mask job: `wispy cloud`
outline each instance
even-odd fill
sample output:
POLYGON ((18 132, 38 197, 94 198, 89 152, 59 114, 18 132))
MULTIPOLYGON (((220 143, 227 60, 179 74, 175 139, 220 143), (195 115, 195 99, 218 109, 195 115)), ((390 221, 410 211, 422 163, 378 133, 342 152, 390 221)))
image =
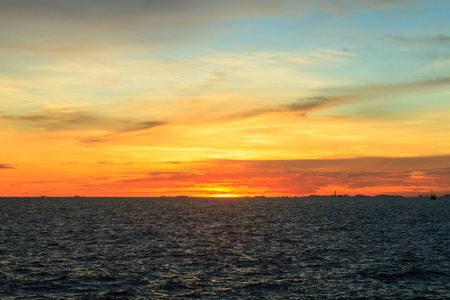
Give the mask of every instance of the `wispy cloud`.
POLYGON ((133 1, 64 1, 48 0, 28 2, 19 0, 3 3, 0 13, 0 24, 6 33, 0 43, 0 47, 6 50, 39 53, 58 54, 73 54, 82 53, 89 54, 117 52, 127 53, 153 50, 160 48, 185 46, 191 44, 185 39, 197 35, 196 43, 210 38, 208 33, 213 28, 202 26, 207 23, 214 23, 247 17, 263 15, 285 13, 284 4, 263 0, 256 5, 254 1, 230 1, 226 3, 200 0, 186 1, 173 0, 133 1))
POLYGON ((434 88, 442 88, 450 85, 450 77, 442 77, 433 79, 403 83, 386 85, 382 85, 362 86, 322 89, 317 92, 320 96, 301 98, 295 102, 272 107, 268 106, 245 110, 236 111, 223 118, 232 120, 239 119, 243 119, 268 114, 296 113, 300 116, 305 116, 309 113, 327 108, 349 103, 361 103, 380 100, 378 99, 393 99, 400 95, 413 95, 419 92, 434 88))
POLYGON ((368 157, 340 159, 283 160, 264 160, 228 161, 230 165, 236 164, 243 165, 249 168, 257 170, 261 172, 267 172, 271 170, 287 172, 288 170, 294 172, 301 170, 308 171, 315 170, 344 171, 356 171, 365 172, 369 171, 380 172, 404 172, 408 173, 416 170, 423 171, 433 171, 447 165, 450 166, 450 156, 429 156, 427 157, 368 157))
POLYGON ((337 105, 343 102, 349 101, 357 97, 357 95, 344 95, 340 96, 329 96, 331 97, 320 96, 301 99, 298 99, 296 103, 286 105, 282 111, 286 111, 306 113, 319 109, 322 107, 333 105, 337 105))
MULTIPOLYGON (((176 194, 185 191, 203 194, 218 194, 222 189, 231 193, 244 194, 250 194, 283 195, 332 194, 336 189, 340 192, 355 194, 361 193, 370 194, 393 193, 407 195, 416 195, 427 191, 431 188, 447 193, 450 182, 450 156, 438 157, 410 157, 402 158, 374 157, 343 159, 319 160, 208 160, 180 163, 178 171, 165 171, 149 172, 140 176, 101 184, 103 188, 116 188, 138 190, 142 188, 149 192, 162 192, 168 194, 176 194), (170 190, 164 188, 170 185, 170 190), (220 172, 214 171, 220 169, 220 172)), ((97 184, 86 184, 85 187, 100 186, 97 184)))
POLYGON ((427 44, 436 42, 443 43, 449 43, 450 41, 450 36, 443 34, 439 34, 437 35, 430 36, 416 37, 410 37, 399 35, 387 35, 385 36, 389 39, 394 40, 402 42, 417 43, 427 43, 427 44))
POLYGON ((289 0, 239 0, 218 1, 200 0, 163 0, 141 1, 136 0, 98 1, 76 1, 40 0, 32 1, 19 0, 15 1, 3 1, 0 13, 0 25, 3 30, 2 41, 0 47, 6 50, 55 54, 118 52, 140 51, 157 48, 163 44, 167 47, 180 47, 187 43, 185 38, 203 36, 195 42, 212 38, 208 33, 218 23, 223 28, 225 22, 246 18, 291 15, 297 13, 320 12, 341 14, 361 9, 373 9, 393 7, 409 1, 382 1, 378 0, 360 1, 333 1, 321 0, 317 1, 289 0), (185 43, 170 43, 181 40, 185 43))
POLYGON ((300 99, 295 103, 284 106, 284 109, 280 109, 279 111, 296 111, 305 113, 322 109, 327 107, 334 106, 351 102, 358 103, 371 101, 375 101, 381 98, 394 100, 398 95, 414 95, 419 92, 428 90, 434 88, 443 88, 450 85, 450 77, 444 77, 442 78, 438 78, 420 81, 416 81, 404 83, 385 85, 379 85, 342 88, 324 89, 323 92, 328 94, 335 93, 337 95, 309 97, 311 98, 300 99))
POLYGON ((0 164, 0 169, 15 169, 12 165, 8 164, 0 164))
POLYGON ((67 130, 82 130, 86 129, 99 130, 106 130, 116 133, 138 131, 160 126, 165 124, 165 122, 159 121, 149 121, 132 119, 116 118, 110 118, 101 116, 94 113, 68 109, 64 110, 56 109, 43 109, 43 110, 21 115, 16 115, 0 113, 0 120, 14 122, 24 126, 30 126, 34 128, 54 131, 67 130))

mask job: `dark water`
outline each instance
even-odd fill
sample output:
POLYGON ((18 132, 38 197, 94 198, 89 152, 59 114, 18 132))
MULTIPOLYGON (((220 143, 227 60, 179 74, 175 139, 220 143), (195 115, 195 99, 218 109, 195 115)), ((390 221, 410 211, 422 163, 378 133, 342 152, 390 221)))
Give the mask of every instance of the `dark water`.
POLYGON ((442 199, 435 201, 420 199, 347 199, 309 198, 269 199, 239 198, 235 199, 115 198, 2 198, 0 202, 0 298, 60 298, 87 299, 130 298, 155 299, 180 298, 237 299, 337 299, 341 298, 396 299, 450 299, 450 200, 442 199))

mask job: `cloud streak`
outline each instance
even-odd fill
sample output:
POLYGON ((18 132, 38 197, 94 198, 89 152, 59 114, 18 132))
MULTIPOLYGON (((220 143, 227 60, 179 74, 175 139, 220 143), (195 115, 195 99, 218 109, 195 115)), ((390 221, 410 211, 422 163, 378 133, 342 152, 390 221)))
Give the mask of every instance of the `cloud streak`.
POLYGON ((8 164, 0 164, 0 169, 15 169, 12 165, 8 164))
MULTIPOLYGON (((192 191, 216 192, 223 186, 258 192, 290 191, 301 194, 327 191, 336 183, 351 190, 373 187, 402 186, 437 185, 443 182, 448 166, 427 165, 413 159, 400 167, 400 159, 391 163, 388 159, 303 161, 294 159, 381 156, 424 156, 449 154, 449 68, 447 20, 448 1, 402 0, 397 1, 379 0, 236 0, 222 1, 200 0, 34 0, 0 0, 1 55, 0 106, 1 145, 0 156, 12 164, 0 164, 10 178, 1 182, 1 189, 24 193, 18 183, 34 181, 38 177, 46 185, 65 191, 81 182, 114 183, 144 193, 157 185, 162 189, 180 186, 177 192, 192 191), (202 160, 200 165, 186 163, 202 160), (169 165, 161 161, 179 161, 169 165), (57 182, 63 176, 67 183, 57 182), (17 166, 18 171, 6 171, 17 166)), ((112 184, 99 191, 117 190, 112 184)))
POLYGON ((281 105, 277 107, 262 107, 249 110, 244 110, 227 115, 224 119, 236 120, 249 118, 269 114, 276 114, 295 113, 303 117, 309 113, 322 110, 326 108, 333 107, 349 103, 361 103, 373 101, 380 99, 391 99, 399 95, 413 95, 416 93, 430 89, 447 87, 450 83, 450 77, 438 78, 404 83, 385 85, 378 85, 355 87, 331 88, 325 88, 318 92, 326 95, 303 98, 298 99, 296 102, 281 105))
POLYGON ((165 124, 165 122, 159 121, 139 121, 134 119, 114 118, 108 118, 92 113, 74 110, 43 109, 39 111, 27 114, 15 115, 0 113, 0 120, 18 123, 22 125, 29 126, 34 128, 52 131, 97 129, 111 131, 115 133, 120 133, 138 131, 144 130, 163 125, 165 124))
POLYGON ((390 39, 402 42, 421 43, 425 43, 427 44, 436 42, 441 43, 449 43, 450 41, 450 36, 443 34, 438 34, 438 35, 422 37, 408 37, 400 35, 387 35, 386 37, 390 39))
MULTIPOLYGON (((381 1, 377 0, 361 1, 347 1, 257 0, 239 0, 220 1, 198 0, 162 0, 140 1, 136 0, 96 1, 39 0, 33 1, 18 0, 14 1, 2 1, 2 9, 0 13, 0 24, 4 33, 0 47, 6 50, 38 53, 61 54, 120 52, 133 52, 154 49, 155 45, 165 44, 182 39, 186 43, 186 38, 197 36, 208 39, 208 33, 215 24, 222 25, 226 22, 246 18, 282 16, 312 12, 324 12, 334 14, 340 14, 361 9, 370 9, 387 8, 411 1, 381 1)), ((183 43, 176 43, 178 48, 183 43)))
POLYGON ((271 14, 280 6, 276 2, 263 0, 255 6, 253 1, 246 1, 234 4, 199 0, 187 1, 172 0, 132 1, 119 0, 115 1, 54 1, 50 0, 29 2, 20 0, 3 3, 0 15, 0 25, 6 32, 0 45, 4 50, 54 54, 64 54, 118 52, 137 52, 157 48, 162 44, 170 45, 174 41, 179 47, 183 45, 179 41, 192 36, 199 35, 205 38, 204 33, 210 31, 202 25, 209 23, 214 23, 246 17, 271 14), (33 34, 29 34, 32 27, 33 34))
POLYGON ((145 175, 102 184, 88 184, 84 187, 94 188, 96 187, 128 189, 135 190, 143 189, 157 193, 178 194, 184 191, 205 195, 221 194, 224 190, 229 193, 254 195, 263 194, 275 196, 284 195, 333 194, 336 189, 340 193, 346 193, 354 195, 360 193, 373 195, 385 193, 390 193, 415 196, 419 193, 425 193, 431 188, 442 193, 449 193, 448 187, 450 183, 450 156, 438 157, 407 157, 403 158, 373 157, 345 159, 315 160, 208 160, 180 163, 178 171, 165 171, 149 172, 145 175))

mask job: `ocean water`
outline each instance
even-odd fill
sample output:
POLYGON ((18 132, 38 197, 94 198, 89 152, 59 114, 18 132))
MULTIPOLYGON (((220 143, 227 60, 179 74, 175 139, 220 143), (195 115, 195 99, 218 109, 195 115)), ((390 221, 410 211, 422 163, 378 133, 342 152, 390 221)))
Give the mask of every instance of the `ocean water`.
POLYGON ((450 299, 450 199, 431 200, 407 198, 313 198, 235 198, 230 199, 190 198, 0 198, 0 299, 7 299, 188 299, 192 298, 227 299, 450 299))

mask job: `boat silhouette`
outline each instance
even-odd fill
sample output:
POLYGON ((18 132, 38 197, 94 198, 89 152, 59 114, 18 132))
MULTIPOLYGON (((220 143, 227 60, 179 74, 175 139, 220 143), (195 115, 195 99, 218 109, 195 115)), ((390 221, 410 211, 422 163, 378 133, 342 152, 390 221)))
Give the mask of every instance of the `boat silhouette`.
POLYGON ((436 194, 432 191, 430 191, 430 200, 436 200, 437 198, 436 194))

